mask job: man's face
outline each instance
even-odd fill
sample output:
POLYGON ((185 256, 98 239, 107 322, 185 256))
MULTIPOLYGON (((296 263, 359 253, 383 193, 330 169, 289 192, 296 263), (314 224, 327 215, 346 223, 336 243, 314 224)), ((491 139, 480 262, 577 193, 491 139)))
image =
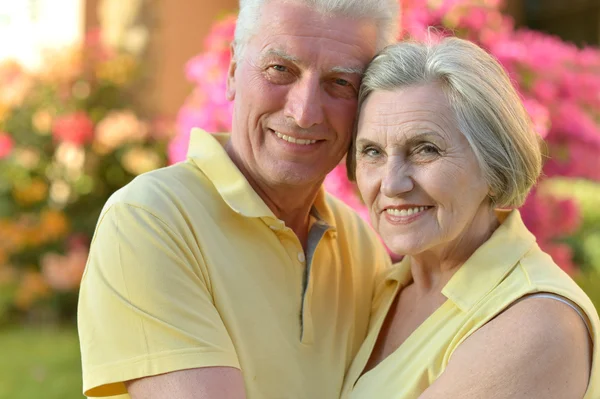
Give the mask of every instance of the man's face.
POLYGON ((326 17, 302 4, 272 0, 263 6, 256 33, 247 43, 241 59, 231 62, 227 93, 229 100, 235 100, 231 146, 236 161, 250 179, 270 187, 287 186, 312 186, 319 183, 340 161, 348 148, 356 112, 358 91, 362 72, 375 54, 377 29, 374 22, 359 21, 343 17, 326 17))

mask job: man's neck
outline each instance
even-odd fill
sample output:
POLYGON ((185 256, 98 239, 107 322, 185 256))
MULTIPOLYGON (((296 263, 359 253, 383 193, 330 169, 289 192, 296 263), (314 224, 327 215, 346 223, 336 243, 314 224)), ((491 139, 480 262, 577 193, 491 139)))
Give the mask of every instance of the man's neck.
POLYGON ((285 222, 286 226, 294 231, 302 246, 306 249, 306 244, 308 236, 308 228, 310 220, 310 211, 322 185, 322 181, 317 182, 305 185, 276 185, 270 184, 261 179, 260 176, 256 176, 248 170, 237 156, 231 147, 225 148, 234 163, 245 177, 254 190, 261 198, 277 218, 285 222))
POLYGON ((285 225, 294 231, 304 249, 305 248, 308 236, 308 230, 310 218, 310 211, 320 188, 320 184, 310 187, 271 187, 263 185, 250 177, 246 176, 248 180, 253 188, 271 210, 275 216, 285 222, 285 225))

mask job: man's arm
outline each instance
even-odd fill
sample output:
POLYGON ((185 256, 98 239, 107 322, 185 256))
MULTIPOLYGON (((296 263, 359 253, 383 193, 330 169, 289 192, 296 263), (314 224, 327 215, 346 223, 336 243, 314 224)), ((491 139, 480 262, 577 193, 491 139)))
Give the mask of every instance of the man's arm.
POLYGON ((216 397, 222 397, 221 392, 241 392, 235 399, 244 398, 237 354, 221 315, 215 305, 210 288, 209 274, 198 245, 186 233, 185 228, 141 207, 124 204, 114 204, 103 216, 96 231, 80 292, 78 318, 85 394, 92 397, 118 395, 127 392, 126 383, 135 391, 138 398, 175 397, 171 392, 179 392, 181 398, 186 398, 185 393, 194 392, 197 398, 198 392, 219 393, 216 397))
POLYGON ((570 307, 560 302, 545 298, 530 298, 522 301, 510 308, 476 332, 459 346, 452 356, 447 368, 437 381, 418 398, 425 399, 459 398, 464 399, 486 398, 491 399, 524 399, 533 398, 556 399, 582 399, 587 388, 590 372, 591 347, 587 328, 580 316, 570 307))
POLYGON ((135 380, 126 382, 127 389, 132 399, 242 399, 246 398, 243 378, 240 370, 228 367, 206 367, 179 371, 135 380))

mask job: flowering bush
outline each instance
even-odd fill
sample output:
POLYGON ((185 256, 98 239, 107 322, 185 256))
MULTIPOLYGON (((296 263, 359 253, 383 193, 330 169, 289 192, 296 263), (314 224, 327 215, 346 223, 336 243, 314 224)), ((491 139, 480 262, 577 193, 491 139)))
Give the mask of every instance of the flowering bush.
MULTIPOLYGON (((525 29, 515 29, 512 19, 501 13, 502 0, 401 0, 400 39, 411 38, 422 40, 430 34, 442 36, 452 34, 474 41, 495 56, 507 70, 519 92, 538 132, 547 140, 549 157, 544 169, 545 177, 566 176, 600 181, 600 63, 600 50, 591 47, 580 49, 555 37, 525 29)), ((169 152, 171 163, 185 158, 190 127, 198 126, 210 131, 228 131, 231 127, 232 104, 226 101, 224 89, 229 58, 229 47, 235 27, 235 16, 229 16, 215 24, 205 43, 206 51, 190 60, 186 69, 187 76, 196 86, 178 114, 178 136, 171 142, 169 152)), ((535 189, 522 209, 524 220, 537 237, 540 244, 567 271, 574 272, 572 245, 567 245, 565 239, 577 229, 582 219, 577 204, 570 198, 556 198, 547 190, 535 189)), ((340 165, 325 180, 326 188, 354 208, 367 220, 368 214, 354 186, 346 178, 344 166, 340 165)))
POLYGON ((136 107, 134 94, 142 71, 136 58, 126 53, 109 51, 91 39, 87 46, 49 54, 43 69, 34 73, 13 62, 0 63, 0 198, 0 318, 18 314, 70 317, 74 314, 77 291, 86 260, 89 243, 101 209, 110 195, 137 175, 166 164, 166 146, 168 139, 154 121, 150 120, 136 107))

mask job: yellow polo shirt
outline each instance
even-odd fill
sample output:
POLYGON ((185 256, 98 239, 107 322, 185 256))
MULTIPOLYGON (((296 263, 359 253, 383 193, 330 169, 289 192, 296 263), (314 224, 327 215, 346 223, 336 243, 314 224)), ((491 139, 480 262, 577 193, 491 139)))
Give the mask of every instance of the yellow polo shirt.
POLYGON ((224 135, 216 136, 194 129, 187 161, 142 175, 112 196, 103 210, 97 226, 81 287, 78 320, 82 356, 84 394, 94 397, 126 394, 124 381, 185 369, 214 366, 228 366, 242 369, 248 399, 281 398, 339 398, 345 373, 367 333, 376 269, 389 267, 389 257, 370 227, 343 203, 321 191, 313 206, 312 221, 306 254, 293 231, 276 218, 228 157, 223 147, 228 138, 224 135))
POLYGON ((586 295, 567 274, 560 269, 538 246, 535 238, 525 227, 517 210, 497 212, 502 223, 489 239, 476 251, 454 275, 441 292, 448 299, 408 337, 401 346, 375 367, 361 376, 383 323, 386 314, 398 292, 412 281, 409 257, 405 259, 388 272, 377 294, 374 305, 377 310, 371 321, 370 331, 348 373, 342 399, 416 399, 443 373, 453 353, 465 339, 513 303, 528 294, 551 293, 567 299, 579 307, 588 326, 593 343, 593 361, 590 381, 585 399, 600 399, 600 322, 594 306, 586 295))

